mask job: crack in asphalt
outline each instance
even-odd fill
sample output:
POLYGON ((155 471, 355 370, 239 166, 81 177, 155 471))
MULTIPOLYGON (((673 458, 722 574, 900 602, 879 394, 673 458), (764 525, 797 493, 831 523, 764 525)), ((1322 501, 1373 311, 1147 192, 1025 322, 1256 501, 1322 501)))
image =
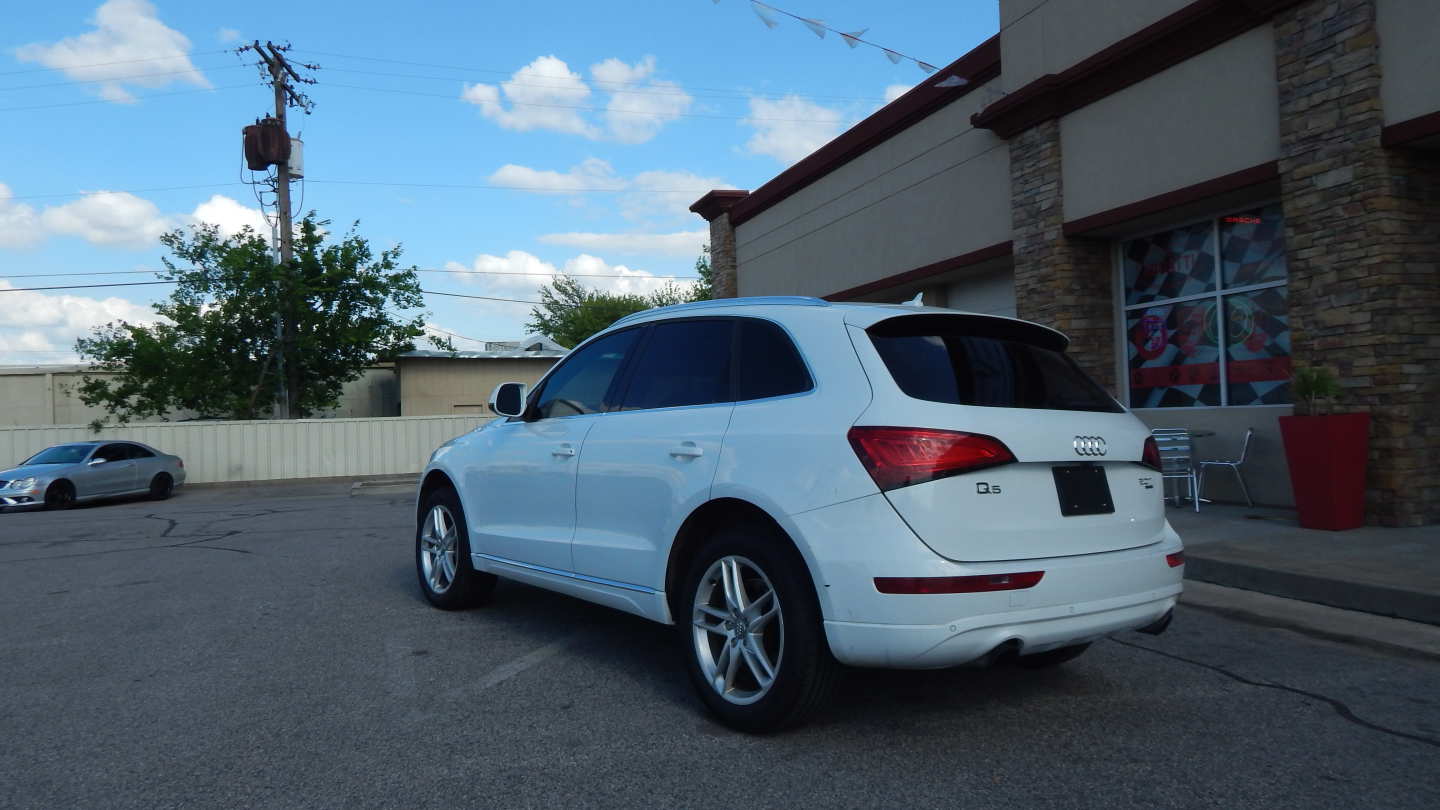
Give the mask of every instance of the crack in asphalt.
POLYGON ((1341 718, 1353 724, 1388 735, 1435 747, 1440 748, 1440 739, 1410 733, 1380 725, 1357 716, 1345 702, 1328 696, 1279 683, 1253 680, 1223 667, 1111 637, 1109 640, 1117 644, 1196 666, 1219 674, 1245 685, 1278 690, 1310 698, 1330 705, 1341 718))
MULTIPOLYGON (((164 549, 196 548, 228 551, 241 554, 254 554, 249 550, 227 547, 199 545, 235 536, 244 533, 240 530, 230 530, 216 534, 209 534, 180 542, 167 544, 141 546, 121 549, 106 549, 80 553, 0 560, 0 564, 95 556, 107 554, 164 549)), ((166 537, 174 525, 159 537, 166 537)))
POLYGON ((168 538, 170 534, 178 525, 178 520, 154 514, 147 514, 142 517, 146 519, 165 521, 169 526, 158 536, 162 538, 168 538))

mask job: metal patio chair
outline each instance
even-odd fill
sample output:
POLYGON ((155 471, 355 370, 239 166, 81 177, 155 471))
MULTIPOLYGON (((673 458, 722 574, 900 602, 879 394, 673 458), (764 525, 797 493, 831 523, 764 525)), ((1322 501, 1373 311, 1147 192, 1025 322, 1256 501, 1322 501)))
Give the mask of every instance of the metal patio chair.
MULTIPOLYGON (((1182 428, 1152 428, 1152 434, 1156 441, 1161 458, 1162 486, 1168 499, 1169 491, 1168 482, 1172 480, 1185 482, 1185 489, 1193 503, 1195 511, 1199 512, 1200 492, 1198 476, 1193 456, 1193 440, 1188 429, 1182 428)), ((1179 506, 1182 498, 1178 485, 1174 503, 1179 506)))
POLYGON ((1234 460, 1203 460, 1198 462, 1199 488, 1202 493, 1207 467, 1228 467, 1234 472, 1248 506, 1253 508, 1254 504, 1240 468, 1245 463, 1254 432, 1253 428, 1248 428, 1244 437, 1238 458, 1234 460))

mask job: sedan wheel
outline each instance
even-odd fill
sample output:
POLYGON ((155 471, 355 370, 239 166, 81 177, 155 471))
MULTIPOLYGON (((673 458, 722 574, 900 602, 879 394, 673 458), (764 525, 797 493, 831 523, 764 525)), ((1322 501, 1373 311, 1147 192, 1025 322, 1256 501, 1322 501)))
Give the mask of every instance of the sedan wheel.
POLYGON ((423 594, 434 606, 448 610, 466 608, 488 600, 496 583, 496 576, 475 570, 470 562, 468 539, 464 514, 457 495, 453 490, 447 488, 433 491, 426 500, 417 525, 415 549, 417 572, 423 594))
POLYGON ((46 491, 44 501, 47 509, 67 509, 75 503, 75 492, 73 486, 64 480, 53 484, 46 491))
POLYGON ((739 556, 726 556, 714 562, 702 577, 695 595, 692 616, 695 653, 706 680, 724 700, 737 705, 750 705, 764 697, 773 685, 784 654, 784 619, 774 587, 761 569, 749 559, 739 556))

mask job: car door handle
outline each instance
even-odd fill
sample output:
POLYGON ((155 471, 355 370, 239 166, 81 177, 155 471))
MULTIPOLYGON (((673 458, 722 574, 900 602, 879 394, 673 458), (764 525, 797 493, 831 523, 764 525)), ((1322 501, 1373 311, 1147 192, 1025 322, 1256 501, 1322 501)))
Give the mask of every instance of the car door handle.
POLYGON ((697 446, 692 442, 684 442, 680 446, 669 449, 669 455, 676 457, 693 458, 697 458, 702 456, 704 452, 703 448, 697 446))
POLYGON ((573 446, 567 443, 555 447, 552 451, 552 455, 556 457, 573 457, 576 455, 576 451, 573 446))

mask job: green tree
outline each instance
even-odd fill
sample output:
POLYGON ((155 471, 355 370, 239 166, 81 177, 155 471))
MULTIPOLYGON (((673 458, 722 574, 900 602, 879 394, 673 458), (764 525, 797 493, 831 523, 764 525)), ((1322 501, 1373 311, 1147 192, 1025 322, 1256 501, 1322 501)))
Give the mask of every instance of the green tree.
POLYGON ((344 384, 358 378, 368 365, 414 347, 414 339, 424 334, 422 314, 408 315, 424 304, 415 269, 398 267, 399 247, 375 253, 353 229, 336 242, 327 243, 326 222, 311 213, 298 226, 292 263, 285 267, 273 262, 268 242, 249 228, 224 238, 216 227, 204 225, 168 233, 160 238, 177 260, 164 259, 166 270, 160 277, 177 283, 168 300, 152 305, 162 320, 150 325, 113 322, 76 341, 76 351, 112 378, 85 377, 79 392, 83 403, 103 407, 120 422, 188 410, 206 418, 252 419, 269 411, 280 382, 282 346, 284 380, 289 396, 291 419, 307 416, 335 406, 344 384))
POLYGON ((547 335, 565 347, 573 347, 623 317, 650 308, 711 299, 713 292, 708 255, 709 249, 707 245, 694 265, 700 282, 686 286, 670 283, 647 295, 631 293, 612 293, 590 289, 575 277, 562 275, 539 289, 540 305, 531 311, 527 326, 529 332, 547 335))

